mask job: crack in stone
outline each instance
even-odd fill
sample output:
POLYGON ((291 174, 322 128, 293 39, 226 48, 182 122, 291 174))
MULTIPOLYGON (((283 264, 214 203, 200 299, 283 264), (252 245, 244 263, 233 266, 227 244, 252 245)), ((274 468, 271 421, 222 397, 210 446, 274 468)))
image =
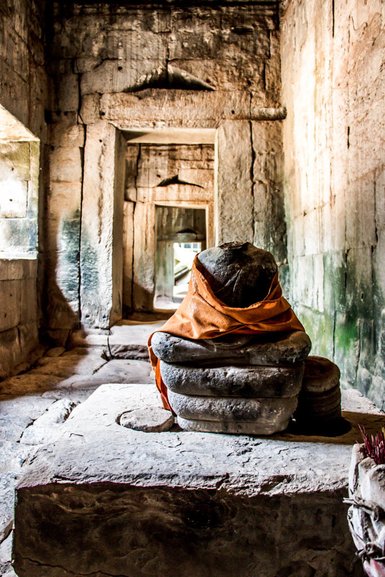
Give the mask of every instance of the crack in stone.
POLYGON ((75 577, 80 577, 82 576, 87 577, 91 577, 95 576, 100 577, 128 577, 128 575, 119 574, 114 574, 102 572, 99 570, 96 572, 94 571, 90 573, 84 573, 77 570, 76 573, 69 571, 64 567, 60 565, 53 565, 46 563, 41 563, 37 560, 27 557, 22 557, 23 560, 28 562, 36 566, 41 567, 48 567, 54 569, 59 569, 65 572, 65 574, 69 576, 73 575, 75 577))
MULTIPOLYGON (((83 177, 81 181, 80 192, 79 215, 79 239, 78 248, 79 252, 78 257, 78 276, 79 280, 78 285, 78 289, 79 323, 82 319, 82 296, 81 292, 82 282, 82 268, 81 263, 82 241, 82 224, 83 208, 84 188, 84 184, 85 152, 87 140, 87 129, 85 124, 83 123, 84 138, 82 151, 81 158, 81 168, 83 177)), ((80 79, 79 81, 79 93, 80 91, 80 79)), ((79 116, 81 118, 80 113, 79 116)), ((80 108, 80 101, 79 106, 80 108)))
POLYGON ((254 147, 253 130, 253 123, 250 119, 249 122, 250 137, 251 155, 250 173, 251 185, 252 207, 251 211, 252 227, 252 237, 251 242, 254 243, 255 233, 255 183, 254 166, 256 158, 256 155, 254 147))

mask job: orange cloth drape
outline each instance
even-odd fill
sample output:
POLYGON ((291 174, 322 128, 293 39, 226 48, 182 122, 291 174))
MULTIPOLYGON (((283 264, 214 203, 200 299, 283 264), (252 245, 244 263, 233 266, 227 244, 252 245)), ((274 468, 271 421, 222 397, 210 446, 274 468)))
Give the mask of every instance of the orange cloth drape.
MULTIPOLYGON (((231 333, 244 334, 263 334, 267 332, 291 332, 295 330, 305 331, 303 327, 292 310, 290 305, 282 295, 282 290, 276 273, 273 279, 267 295, 264 299, 245 308, 236 308, 227 306, 215 296, 205 276, 205 269, 195 256, 187 295, 175 313, 163 326, 160 331, 192 340, 217 338, 231 333)), ((159 360, 152 351, 151 342, 152 334, 149 340, 149 351, 151 363, 155 371, 156 383, 161 395, 164 407, 171 410, 167 395, 167 388, 161 378, 159 360)))

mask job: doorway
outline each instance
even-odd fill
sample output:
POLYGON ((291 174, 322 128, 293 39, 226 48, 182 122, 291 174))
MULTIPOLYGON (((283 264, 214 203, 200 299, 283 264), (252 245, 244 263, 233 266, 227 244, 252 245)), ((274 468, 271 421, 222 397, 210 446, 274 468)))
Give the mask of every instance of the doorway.
POLYGON ((124 210, 123 257, 123 315, 126 319, 134 312, 147 312, 176 309, 186 291, 193 258, 196 253, 214 244, 214 176, 215 154, 214 149, 215 131, 195 132, 189 135, 188 131, 173 131, 146 133, 135 133, 127 139, 126 152, 126 176, 124 210))
POLYGON ((193 261, 197 253, 206 248, 206 210, 201 208, 191 208, 171 206, 156 206, 156 249, 154 310, 175 310, 186 295, 193 261))

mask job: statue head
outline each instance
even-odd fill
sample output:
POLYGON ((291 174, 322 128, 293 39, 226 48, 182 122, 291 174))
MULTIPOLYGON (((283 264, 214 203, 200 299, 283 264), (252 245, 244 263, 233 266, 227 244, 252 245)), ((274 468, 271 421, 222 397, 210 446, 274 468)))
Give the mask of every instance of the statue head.
POLYGON ((202 251, 198 256, 199 262, 203 265, 204 273, 214 293, 225 305, 233 307, 244 308, 264 299, 267 295, 273 278, 277 272, 277 265, 272 254, 249 243, 230 242, 202 251))

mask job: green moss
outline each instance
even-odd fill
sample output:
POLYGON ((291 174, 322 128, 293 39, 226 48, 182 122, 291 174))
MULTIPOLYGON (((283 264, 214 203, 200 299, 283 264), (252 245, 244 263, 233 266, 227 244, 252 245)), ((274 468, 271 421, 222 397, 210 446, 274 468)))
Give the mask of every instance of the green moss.
POLYGON ((63 272, 66 274, 61 274, 62 280, 61 284, 66 296, 69 300, 74 300, 78 298, 79 288, 79 246, 80 222, 75 213, 73 218, 64 221, 61 233, 61 243, 64 248, 61 259, 61 264, 64 269, 63 272))
POLYGON ((83 235, 82 239, 81 260, 81 266, 82 284, 86 290, 93 291, 97 292, 99 285, 99 264, 96 250, 92 246, 88 238, 83 235))
MULTIPOLYGON (((385 367, 383 361, 385 350, 385 329, 384 296, 372 268, 373 260, 370 253, 370 246, 345 252, 325 254, 323 259, 324 275, 324 308, 323 312, 301 305, 295 310, 313 342, 312 354, 323 355, 334 359, 341 369, 342 381, 356 387, 376 402, 384 397, 385 383, 385 367)), ((311 283, 311 278, 301 282, 311 283)))

